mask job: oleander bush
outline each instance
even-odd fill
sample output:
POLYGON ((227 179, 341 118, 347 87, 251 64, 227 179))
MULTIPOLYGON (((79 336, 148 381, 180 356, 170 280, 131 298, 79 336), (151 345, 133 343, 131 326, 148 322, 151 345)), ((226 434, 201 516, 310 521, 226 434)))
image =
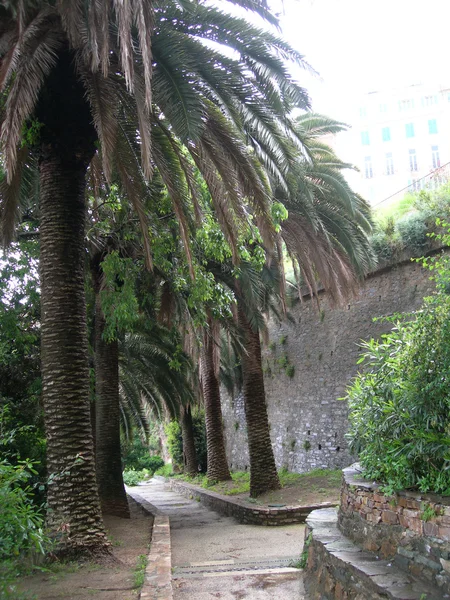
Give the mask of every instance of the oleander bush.
MULTIPOLYGON (((356 377, 348 390, 349 416, 350 423, 348 436, 351 451, 359 456, 366 477, 382 482, 387 492, 409 488, 450 495, 450 297, 449 293, 450 267, 446 256, 422 260, 423 266, 429 268, 437 284, 436 294, 425 299, 421 309, 413 314, 397 317, 393 330, 379 339, 363 343, 364 352, 359 362, 364 364, 364 370, 356 377)), ((445 244, 450 244, 450 235, 436 235, 445 244)), ((448 223, 437 223, 448 228, 448 223)))

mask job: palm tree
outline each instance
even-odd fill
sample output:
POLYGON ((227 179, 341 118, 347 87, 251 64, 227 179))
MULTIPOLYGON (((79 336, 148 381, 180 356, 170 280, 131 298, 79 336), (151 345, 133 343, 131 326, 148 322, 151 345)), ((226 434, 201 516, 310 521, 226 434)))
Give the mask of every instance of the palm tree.
MULTIPOLYGON (((108 546, 102 524, 96 484, 88 399, 89 387, 84 285, 85 182, 88 166, 98 170, 100 158, 107 181, 115 168, 140 219, 148 266, 151 267, 150 238, 135 183, 140 173, 131 141, 138 134, 141 170, 148 179, 155 164, 171 196, 188 259, 190 255, 187 221, 191 207, 197 207, 193 173, 180 150, 180 142, 185 143, 214 197, 222 225, 234 249, 240 224, 235 217, 247 219, 240 201, 246 196, 251 203, 265 239, 271 243, 268 182, 261 165, 284 187, 296 135, 286 138, 284 131, 293 130, 286 115, 294 105, 307 106, 307 94, 292 81, 283 63, 287 59, 303 62, 283 41, 219 10, 193 1, 182 3, 136 0, 125 3, 77 0, 24 0, 3 3, 0 9, 0 88, 3 94, 0 142, 6 176, 1 189, 3 240, 7 243, 18 215, 17 201, 30 159, 38 160, 39 170, 41 260, 43 400, 48 441, 48 466, 51 478, 48 495, 48 518, 51 529, 64 532, 62 546, 67 553, 106 551, 108 546), (205 46, 201 37, 232 48, 240 55, 237 60, 205 46), (153 97, 151 88, 153 63, 153 97)), ((271 21, 275 21, 263 0, 232 0, 271 21)))
POLYGON ((106 329, 106 320, 101 304, 101 295, 103 274, 101 268, 101 253, 97 252, 91 259, 91 269, 95 299, 94 313, 95 399, 95 453, 96 473, 99 495, 103 514, 110 514, 121 517, 129 518, 130 513, 122 475, 122 468, 120 434, 119 362, 119 346, 117 336, 109 340, 105 339, 106 329))
POLYGON ((195 445, 193 422, 191 408, 190 404, 181 408, 181 426, 183 449, 184 472, 191 476, 197 475, 198 463, 195 445))
POLYGON ((220 357, 219 353, 220 343, 220 327, 218 323, 208 310, 207 322, 203 330, 200 358, 200 377, 205 409, 206 432, 208 464, 207 475, 209 480, 216 481, 225 481, 231 479, 231 474, 229 469, 226 455, 222 416, 219 377, 220 357))
MULTIPOLYGON (((294 264, 297 275, 301 273, 312 294, 317 292, 318 279, 334 301, 341 302, 354 290, 358 278, 374 265, 374 257, 368 237, 370 230, 370 210, 368 205, 350 188, 341 171, 349 166, 338 159, 330 147, 317 139, 321 135, 341 130, 343 125, 320 115, 308 114, 297 119, 298 131, 309 157, 298 165, 297 177, 288 194, 278 188, 278 196, 287 210, 287 218, 281 221, 276 247, 276 262, 280 269, 280 286, 279 293, 284 307, 285 284, 283 243, 294 264)), ((235 286, 239 321, 242 332, 245 351, 241 353, 244 402, 248 435, 251 477, 250 493, 253 497, 280 486, 270 438, 270 431, 264 387, 264 380, 261 357, 259 312, 266 308, 264 301, 268 290, 261 279, 255 283, 254 269, 241 269, 240 278, 235 286)))

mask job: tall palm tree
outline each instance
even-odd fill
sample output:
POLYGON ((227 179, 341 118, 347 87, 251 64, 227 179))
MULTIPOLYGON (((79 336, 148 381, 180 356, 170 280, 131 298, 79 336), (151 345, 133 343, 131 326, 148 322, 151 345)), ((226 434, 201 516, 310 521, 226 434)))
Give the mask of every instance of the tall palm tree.
POLYGON ((208 310, 207 322, 203 330, 202 343, 200 357, 200 376, 205 408, 206 431, 208 466, 207 471, 208 480, 216 481, 225 481, 231 479, 231 475, 228 464, 226 455, 222 416, 219 377, 220 357, 219 353, 220 343, 220 327, 218 323, 208 310))
MULTIPOLYGON (((374 265, 374 257, 368 237, 370 230, 370 210, 367 204, 351 189, 342 172, 348 165, 339 160, 331 148, 318 139, 321 135, 341 130, 343 125, 320 115, 308 114, 297 119, 298 133, 302 138, 308 156, 308 160, 302 160, 292 174, 298 176, 292 181, 289 195, 278 187, 278 198, 287 209, 287 218, 281 221, 276 246, 276 260, 281 272, 279 293, 283 305, 285 281, 283 245, 293 262, 297 276, 301 273, 312 294, 317 292, 318 280, 322 284, 334 302, 341 302, 354 291, 358 278, 374 265)), ((264 302, 268 288, 252 280, 252 269, 241 269, 241 276, 235 287, 238 309, 238 317, 242 332, 245 351, 241 353, 244 402, 248 435, 251 477, 250 494, 255 496, 280 486, 270 438, 270 431, 264 387, 258 314, 267 307, 264 302)))
MULTIPOLYGON (((217 9, 192 0, 166 2, 143 0, 124 2, 81 0, 21 0, 3 3, 0 9, 0 88, 3 94, 0 142, 6 175, 1 189, 3 240, 7 243, 18 215, 17 200, 30 159, 38 160, 39 170, 41 259, 43 399, 48 440, 48 468, 52 476, 48 494, 48 521, 53 530, 64 531, 62 547, 68 553, 105 551, 108 547, 102 524, 96 485, 88 400, 89 388, 84 290, 85 181, 88 165, 101 163, 108 181, 115 167, 140 219, 148 266, 151 266, 150 241, 145 216, 134 184, 140 173, 131 141, 139 131, 140 168, 147 179, 156 164, 171 196, 188 258, 190 253, 187 222, 191 206, 197 207, 193 173, 180 150, 179 142, 184 142, 217 202, 219 218, 233 249, 236 245, 239 218, 246 218, 240 199, 249 198, 265 239, 271 241, 268 183, 261 164, 285 187, 296 136, 285 137, 286 128, 293 132, 286 114, 295 105, 307 106, 307 95, 290 79, 284 60, 303 61, 285 42, 217 9), (202 38, 233 48, 239 55, 237 59, 203 45, 202 38)), ((231 0, 270 21, 275 21, 263 0, 231 0)))

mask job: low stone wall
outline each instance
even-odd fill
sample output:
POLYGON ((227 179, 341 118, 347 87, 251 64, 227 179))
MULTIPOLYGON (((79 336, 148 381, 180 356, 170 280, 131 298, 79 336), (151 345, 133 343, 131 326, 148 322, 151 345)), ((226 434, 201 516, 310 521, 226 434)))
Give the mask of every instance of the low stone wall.
POLYGON ((170 485, 173 490, 187 497, 196 499, 209 508, 221 514, 234 517, 241 523, 250 524, 272 526, 278 526, 296 523, 303 523, 312 510, 336 505, 329 503, 323 503, 310 506, 269 508, 246 505, 244 502, 230 497, 225 497, 218 494, 178 480, 170 479, 170 485))
POLYGON ((304 579, 305 589, 310 600, 442 600, 449 596, 428 582, 421 580, 402 570, 391 561, 381 559, 371 552, 364 550, 344 536, 337 526, 337 511, 323 509, 312 512, 307 519, 305 532, 308 555, 304 579))
POLYGON ((346 537, 355 542, 364 549, 375 553, 381 557, 392 560, 396 565, 418 577, 429 581, 450 593, 450 497, 414 492, 400 492, 390 497, 383 494, 376 483, 371 483, 363 480, 357 467, 353 466, 343 470, 344 477, 339 514, 339 528, 346 537))

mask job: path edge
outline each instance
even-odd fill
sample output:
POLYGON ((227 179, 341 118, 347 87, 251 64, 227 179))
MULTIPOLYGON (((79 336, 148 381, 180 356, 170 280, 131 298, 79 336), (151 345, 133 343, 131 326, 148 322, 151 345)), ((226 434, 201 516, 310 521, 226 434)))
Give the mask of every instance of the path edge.
POLYGON ((145 580, 139 596, 139 600, 173 600, 171 550, 170 521, 168 516, 164 514, 156 507, 141 496, 128 488, 127 492, 143 510, 153 515, 154 519, 150 546, 150 550, 147 557, 148 562, 145 572, 145 580))

